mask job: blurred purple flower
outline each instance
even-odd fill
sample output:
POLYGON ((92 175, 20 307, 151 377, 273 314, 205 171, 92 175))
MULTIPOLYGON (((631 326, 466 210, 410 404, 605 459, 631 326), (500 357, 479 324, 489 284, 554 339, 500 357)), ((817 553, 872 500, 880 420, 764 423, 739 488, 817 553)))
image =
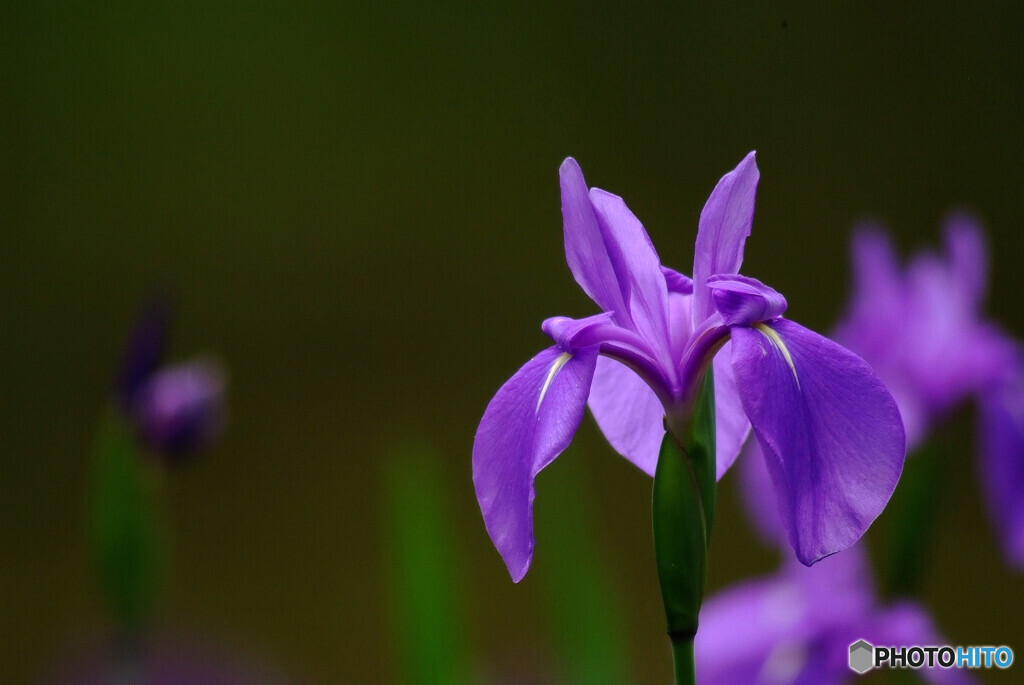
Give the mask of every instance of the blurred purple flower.
POLYGON ((905 427, 909 451, 922 443, 936 424, 961 402, 975 397, 980 417, 980 472, 992 517, 1001 531, 1006 554, 1016 565, 1024 565, 1024 419, 1024 349, 994 323, 984 318, 981 312, 987 284, 987 248, 977 223, 966 215, 953 215, 945 222, 943 255, 924 251, 913 256, 906 268, 902 269, 884 232, 871 226, 858 230, 853 241, 853 293, 846 317, 837 329, 835 338, 865 358, 888 386, 899 406, 905 427))
POLYGON ((151 375, 139 389, 132 409, 139 434, 146 444, 167 456, 180 456, 194 451, 212 442, 221 425, 223 408, 224 375, 219 364, 209 358, 164 368, 151 375))
POLYGON ((853 544, 881 511, 897 483, 904 457, 904 436, 895 401, 863 360, 835 343, 782 317, 787 302, 780 294, 756 280, 738 275, 746 237, 750 234, 759 172, 752 152, 717 184, 701 214, 695 249, 694 280, 662 266, 646 231, 619 197, 598 189, 588 190, 578 164, 567 158, 560 170, 566 259, 576 281, 604 312, 579 321, 558 316, 545 321, 542 328, 556 343, 533 358, 500 388, 487 407, 476 434, 473 451, 473 480, 488 532, 516 583, 528 572, 534 546, 532 508, 535 475, 566 448, 581 421, 587 403, 611 446, 646 473, 653 476, 666 421, 675 432, 686 423, 704 370, 714 363, 717 428, 717 473, 720 478, 735 459, 752 425, 771 469, 790 542, 806 565, 853 544))
POLYGON ((124 353, 116 385, 118 403, 122 411, 131 421, 141 441, 151 450, 168 458, 178 459, 211 443, 218 433, 223 421, 225 376, 221 365, 213 358, 203 358, 179 364, 161 367, 165 353, 171 316, 171 305, 167 299, 159 298, 147 302, 140 312, 124 353))
MULTIPOLYGON (((701 685, 731 685, 738 682, 753 685, 814 685, 847 683, 858 676, 848 668, 849 646, 862 638, 875 645, 939 645, 947 643, 938 634, 927 611, 917 603, 903 600, 886 605, 878 603, 861 545, 857 545, 809 569, 788 560, 776 575, 738 584, 705 600, 695 641, 697 680, 701 685)), ((916 672, 929 683, 950 684, 975 682, 966 672, 957 669, 923 668, 916 672)))

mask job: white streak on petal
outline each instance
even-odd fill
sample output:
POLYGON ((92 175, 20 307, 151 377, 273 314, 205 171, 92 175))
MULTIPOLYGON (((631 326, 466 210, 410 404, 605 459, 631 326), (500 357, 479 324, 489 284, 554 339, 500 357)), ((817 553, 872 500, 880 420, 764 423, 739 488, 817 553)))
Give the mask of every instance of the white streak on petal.
POLYGON ((794 377, 798 390, 800 387, 800 382, 793 360, 787 347, 779 335, 772 329, 763 323, 757 323, 753 326, 762 332, 782 354, 794 377))
POLYGON ((540 407, 547 392, 552 382, 557 374, 562 368, 573 356, 569 353, 562 353, 555 361, 551 368, 541 389, 535 409, 535 413, 539 413, 540 407))

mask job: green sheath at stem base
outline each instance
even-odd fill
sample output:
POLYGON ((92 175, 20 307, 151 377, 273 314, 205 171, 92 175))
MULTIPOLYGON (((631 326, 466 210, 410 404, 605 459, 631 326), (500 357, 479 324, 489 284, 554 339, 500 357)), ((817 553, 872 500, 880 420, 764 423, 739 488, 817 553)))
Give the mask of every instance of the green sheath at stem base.
POLYGON ((662 443, 653 486, 652 507, 655 554, 666 615, 667 631, 672 641, 677 685, 694 683, 693 639, 697 632, 699 613, 705 589, 707 549, 713 520, 715 499, 715 429, 713 380, 709 368, 688 421, 681 425, 677 422, 671 423, 662 443))

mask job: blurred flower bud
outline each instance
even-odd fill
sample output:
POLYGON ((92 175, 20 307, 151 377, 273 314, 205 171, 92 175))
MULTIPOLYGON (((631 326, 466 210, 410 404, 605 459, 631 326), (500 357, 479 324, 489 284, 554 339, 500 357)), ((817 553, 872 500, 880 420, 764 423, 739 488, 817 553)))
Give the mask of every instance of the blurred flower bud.
POLYGON ((216 437, 223 423, 225 374, 222 367, 216 360, 206 358, 167 367, 152 374, 143 381, 134 395, 131 410, 140 438, 146 446, 165 457, 179 459, 207 445, 216 437))

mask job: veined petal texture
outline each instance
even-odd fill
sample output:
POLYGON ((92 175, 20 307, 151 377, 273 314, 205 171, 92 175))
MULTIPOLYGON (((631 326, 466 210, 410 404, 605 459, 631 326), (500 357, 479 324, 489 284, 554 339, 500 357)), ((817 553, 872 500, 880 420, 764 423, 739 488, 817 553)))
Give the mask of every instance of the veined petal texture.
POLYGON ((531 359, 498 390, 486 409, 476 433, 473 449, 473 477, 475 489, 488 533, 504 561, 514 582, 520 581, 530 567, 534 545, 532 513, 535 476, 568 446, 582 419, 597 360, 597 347, 586 348, 570 354, 553 345, 531 359))
POLYGON ((571 157, 563 163, 560 172, 565 249, 567 262, 575 278, 587 294, 605 311, 613 313, 614 323, 635 331, 657 348, 667 347, 668 331, 667 289, 659 258, 645 230, 620 197, 598 189, 589 190, 578 164, 571 157))
POLYGON ((649 342, 666 366, 672 366, 669 354, 668 294, 666 281, 659 258, 644 227, 619 196, 595 188, 590 191, 590 197, 617 279, 622 297, 628 308, 632 329, 649 342))
POLYGON ((751 233, 755 198, 759 175, 755 159, 755 152, 750 152, 736 168, 721 179, 714 189, 701 213, 695 248, 693 276, 695 287, 696 305, 693 311, 695 329, 714 309, 706 283, 709 276, 717 274, 737 274, 742 263, 745 240, 751 233))
POLYGON ((567 263, 576 281, 593 301, 607 312, 614 312, 618 325, 627 326, 629 322, 629 310, 620 290, 615 269, 607 247, 605 238, 599 226, 582 171, 574 159, 568 157, 559 169, 564 235, 564 245, 567 263))
POLYGON ((865 361, 837 344, 793 322, 781 319, 751 328, 732 328, 732 358, 739 391, 776 489, 783 525, 800 561, 807 565, 852 545, 882 511, 898 481, 905 455, 905 436, 896 403, 865 361))

